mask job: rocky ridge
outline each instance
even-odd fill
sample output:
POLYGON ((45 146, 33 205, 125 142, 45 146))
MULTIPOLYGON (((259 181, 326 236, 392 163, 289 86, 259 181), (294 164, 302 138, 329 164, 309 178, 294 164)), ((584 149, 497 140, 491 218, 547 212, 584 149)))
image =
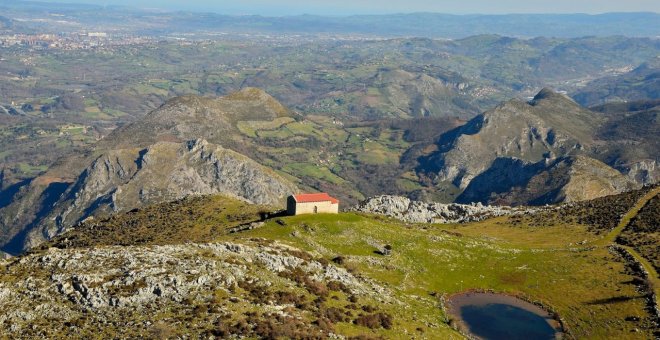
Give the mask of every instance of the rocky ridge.
POLYGON ((497 158, 514 158, 533 163, 546 159, 578 153, 592 143, 589 130, 596 120, 595 115, 580 107, 568 98, 544 88, 530 104, 516 99, 504 103, 489 111, 476 117, 464 125, 443 135, 438 142, 438 151, 424 161, 426 168, 436 174, 436 182, 451 182, 460 189, 465 189, 474 178, 488 169, 497 158), (569 126, 557 126, 549 121, 561 120, 568 113, 559 113, 567 107, 575 113, 570 124, 562 123, 569 126))
POLYGON ((115 213, 141 207, 145 205, 177 200, 190 195, 206 195, 219 193, 255 204, 270 205, 281 205, 285 197, 297 190, 295 186, 269 169, 264 167, 244 156, 204 140, 200 139, 183 143, 160 142, 143 149, 138 148, 114 150, 100 156, 78 176, 76 180, 60 197, 44 215, 38 227, 31 230, 23 241, 24 249, 28 249, 56 235, 66 228, 76 224, 91 216, 115 213))
POLYGON ((385 195, 370 198, 362 202, 357 206, 351 209, 353 211, 383 215, 395 218, 405 222, 414 223, 461 223, 477 221, 496 216, 510 215, 516 213, 520 213, 530 209, 524 208, 515 208, 503 206, 486 206, 479 203, 467 205, 463 204, 457 204, 429 203, 411 200, 405 197, 385 195))
MULTIPOLYGON (((544 88, 529 103, 514 99, 476 117, 464 125, 442 135, 435 144, 436 151, 420 158, 418 173, 431 180, 435 191, 455 193, 448 200, 460 203, 473 202, 507 205, 540 205, 589 199, 630 190, 641 185, 626 178, 624 174, 598 159, 607 157, 600 150, 606 142, 597 139, 597 133, 606 122, 606 118, 598 113, 585 109, 568 97, 544 88)), ((631 166, 633 178, 640 169, 631 166)))
POLYGON ((114 212, 179 198, 187 194, 223 193, 252 202, 273 204, 280 197, 295 191, 295 187, 274 172, 250 160, 249 150, 235 125, 244 120, 260 120, 269 121, 279 117, 287 117, 291 114, 284 106, 264 91, 254 88, 245 88, 240 91, 221 97, 185 96, 174 98, 137 121, 117 129, 84 152, 63 157, 46 172, 27 183, 14 195, 8 204, 0 207, 0 250, 14 254, 21 253, 31 246, 78 222, 96 211, 114 212), (185 144, 201 138, 213 146, 187 151, 185 144), (263 185, 272 187, 264 190, 256 189, 263 185), (258 179, 254 175, 259 172, 265 175, 258 179), (285 183, 275 190, 276 182, 285 183), (218 163, 213 159, 222 157, 223 161, 218 163), (237 160, 232 168, 230 159, 237 160), (216 146, 224 151, 213 151, 216 146))
POLYGON ((588 200, 612 194, 632 190, 636 185, 618 171, 595 159, 581 155, 547 159, 531 164, 515 158, 503 158, 495 160, 490 168, 472 180, 468 186, 457 199, 456 202, 463 203, 481 202, 485 204, 510 205, 539 205, 588 200))

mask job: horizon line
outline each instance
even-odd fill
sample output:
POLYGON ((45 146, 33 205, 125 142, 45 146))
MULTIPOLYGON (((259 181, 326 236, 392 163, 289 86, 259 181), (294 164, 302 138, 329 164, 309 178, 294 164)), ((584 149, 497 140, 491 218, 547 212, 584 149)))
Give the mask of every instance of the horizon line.
MULTIPOLYGON (((421 11, 402 12, 398 11, 383 13, 365 13, 358 11, 354 13, 334 14, 318 14, 311 12, 307 13, 287 14, 266 14, 254 12, 236 13, 218 11, 211 9, 181 9, 162 7, 136 6, 116 4, 96 4, 72 1, 24 0, 19 0, 18 3, 30 3, 47 5, 50 4, 61 4, 87 6, 105 8, 123 8, 136 10, 153 11, 172 13, 186 13, 215 14, 229 16, 250 16, 273 17, 288 17, 309 16, 335 18, 343 18, 359 16, 390 16, 403 15, 426 14, 457 16, 499 16, 522 15, 532 15, 565 16, 579 15, 594 16, 617 14, 649 14, 660 15, 660 13, 652 10, 644 11, 625 11, 587 12, 518 12, 496 13, 472 12, 463 13, 451 12, 421 11)), ((18 4, 14 0, 0 0, 0 3, 11 3, 18 4)))

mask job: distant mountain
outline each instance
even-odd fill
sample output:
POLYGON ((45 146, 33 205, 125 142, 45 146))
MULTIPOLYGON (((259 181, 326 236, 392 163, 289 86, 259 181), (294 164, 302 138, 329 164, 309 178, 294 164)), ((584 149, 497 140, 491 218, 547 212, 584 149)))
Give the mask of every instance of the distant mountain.
POLYGON ((3 16, 0 16, 0 29, 7 29, 12 27, 13 25, 13 21, 10 19, 3 16))
POLYGON ((649 100, 660 100, 660 55, 643 64, 631 71, 621 75, 603 78, 592 81, 583 88, 572 94, 572 97, 581 104, 585 106, 591 106, 614 102, 623 102, 649 100))
POLYGON ((632 179, 639 183, 649 184, 658 182, 660 177, 660 130, 660 100, 646 101, 608 104, 592 108, 609 116, 608 122, 599 129, 597 137, 605 142, 608 146, 602 150, 599 158, 607 162, 628 175, 632 179))
MULTIPOLYGON (((149 204, 172 201, 191 195, 215 194, 219 193, 255 204, 282 206, 286 196, 297 192, 296 187, 280 176, 250 159, 237 153, 209 143, 203 140, 197 140, 184 143, 159 142, 144 149, 126 149, 114 150, 100 156, 78 176, 77 180, 52 204, 51 209, 41 212, 45 216, 39 220, 38 227, 30 231, 21 248, 26 249, 58 234, 65 228, 75 224, 89 216, 107 215, 121 211, 126 211, 149 204)), ((14 245, 20 240, 13 240, 14 245)), ((17 249, 9 249, 15 253, 17 249)))
POLYGON ((0 1, 0 9, 14 13, 36 13, 45 14, 56 11, 86 25, 122 24, 128 27, 137 27, 145 33, 159 34, 218 31, 229 32, 326 34, 354 34, 396 37, 460 38, 482 34, 496 34, 519 37, 571 37, 620 35, 654 37, 660 35, 660 28, 657 24, 660 19, 660 13, 608 13, 595 15, 581 14, 519 14, 497 15, 455 15, 435 13, 420 13, 381 15, 361 15, 341 17, 328 17, 312 15, 269 17, 254 15, 235 16, 210 13, 186 12, 170 12, 124 7, 26 1, 5 1, 0 1))
POLYGON ((149 113, 137 121, 114 131, 97 145, 96 149, 110 149, 125 146, 145 146, 160 141, 182 141, 191 140, 202 137, 211 142, 235 149, 241 149, 242 144, 233 137, 239 132, 238 123, 242 121, 270 121, 278 118, 291 117, 292 113, 274 98, 262 90, 255 88, 245 88, 241 90, 222 97, 213 98, 192 95, 176 97, 168 101, 159 108, 149 113))
POLYGON ((517 205, 521 204, 538 205, 588 200, 634 189, 635 185, 620 172, 596 159, 584 156, 566 156, 530 164, 517 159, 507 158, 499 158, 494 161, 489 169, 475 177, 457 199, 458 203, 480 202, 504 205, 517 205))
POLYGON ((173 19, 171 29, 162 28, 171 31, 222 29, 232 31, 319 33, 349 33, 386 36, 411 36, 435 38, 458 38, 482 34, 496 34, 521 37, 535 37, 539 36, 560 37, 605 36, 617 35, 654 37, 660 35, 660 29, 657 24, 660 19, 660 14, 652 13, 612 13, 596 15, 578 14, 522 14, 500 15, 455 15, 431 13, 421 13, 386 15, 367 15, 343 17, 326 17, 309 15, 285 17, 244 16, 240 17, 211 14, 181 13, 173 19))
POLYGON ((446 200, 462 202, 479 202, 515 205, 526 204, 541 204, 588 199, 619 192, 633 188, 634 184, 615 169, 591 157, 598 157, 598 131, 606 123, 606 118, 582 107, 567 97, 544 88, 529 103, 514 99, 476 117, 465 125, 441 136, 437 143, 437 151, 420 159, 419 172, 433 181, 432 191, 444 193, 446 200))

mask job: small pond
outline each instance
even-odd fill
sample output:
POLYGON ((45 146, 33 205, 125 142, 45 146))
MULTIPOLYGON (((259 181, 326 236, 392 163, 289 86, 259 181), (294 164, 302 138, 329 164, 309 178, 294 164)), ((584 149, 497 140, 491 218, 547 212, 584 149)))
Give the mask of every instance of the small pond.
POLYGON ((517 339, 562 339, 561 326, 548 312, 535 305, 511 296, 491 293, 464 293, 450 297, 448 311, 458 327, 465 332, 479 339, 497 340, 502 339, 512 340, 517 339))

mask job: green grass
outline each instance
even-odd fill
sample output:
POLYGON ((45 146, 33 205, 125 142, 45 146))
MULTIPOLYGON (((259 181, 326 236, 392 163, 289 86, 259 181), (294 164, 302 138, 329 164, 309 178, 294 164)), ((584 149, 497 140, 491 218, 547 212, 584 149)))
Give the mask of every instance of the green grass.
POLYGON ((325 167, 307 163, 292 163, 284 166, 282 170, 293 175, 306 176, 314 178, 323 180, 333 184, 341 184, 345 182, 344 179, 332 173, 329 169, 325 167))
POLYGON ((47 170, 49 166, 41 165, 37 165, 37 166, 26 163, 19 163, 18 166, 19 170, 24 173, 29 174, 34 174, 32 175, 38 174, 47 170))
POLYGON ((271 121, 240 121, 237 123, 237 127, 241 133, 253 138, 257 138, 257 132, 260 132, 264 130, 276 130, 280 128, 285 125, 294 121, 291 117, 281 117, 275 119, 271 121))
POLYGON ((358 154, 357 159, 362 163, 375 165, 384 164, 394 164, 398 163, 399 159, 399 153, 391 150, 381 144, 377 142, 372 141, 368 141, 364 143, 362 148, 362 152, 358 154))
POLYGON ((260 220, 259 211, 270 211, 272 207, 252 205, 234 199, 221 196, 207 196, 205 197, 190 197, 177 201, 149 206, 123 214, 114 215, 105 219, 100 218, 90 222, 91 228, 85 225, 67 234, 67 237, 54 239, 48 246, 69 247, 85 247, 93 245, 127 245, 131 244, 152 245, 175 244, 190 242, 200 242, 218 241, 227 229, 241 224, 260 220))
POLYGON ((402 190, 410 192, 416 190, 423 189, 424 187, 418 182, 403 178, 401 178, 396 181, 398 187, 402 190))
MULTIPOLYGON (((641 296, 629 282, 632 276, 625 274, 623 263, 604 248, 582 249, 574 244, 589 236, 584 227, 567 227, 558 226, 536 231, 523 227, 506 225, 500 220, 457 226, 437 225, 431 226, 403 224, 392 220, 351 214, 309 216, 285 217, 286 227, 270 221, 266 227, 231 237, 238 238, 261 237, 281 241, 328 258, 341 255, 348 259, 348 266, 396 291, 399 297, 407 303, 417 300, 430 304, 434 301, 429 292, 449 294, 471 289, 489 289, 524 296, 544 304, 559 312, 567 322, 573 334, 579 338, 592 338, 607 337, 628 338, 633 325, 623 320, 623 316, 645 316, 641 296), (388 243, 393 247, 393 256, 385 257, 374 252, 388 243), (611 303, 609 299, 624 296, 624 302, 611 303)), ((439 321, 445 318, 437 308, 423 308, 418 311, 439 321)), ((398 311, 399 318, 408 318, 407 312, 398 311)))
MULTIPOLYGON (((603 236, 589 230, 588 226, 554 220, 546 226, 536 226, 531 223, 513 223, 513 218, 501 217, 474 223, 445 225, 411 224, 384 217, 351 213, 292 216, 269 220, 262 228, 227 235, 227 228, 257 219, 259 211, 266 207, 256 207, 218 196, 209 196, 156 205, 98 222, 89 230, 84 226, 64 235, 45 247, 86 247, 96 245, 130 245, 175 244, 185 242, 230 242, 249 243, 258 240, 273 240, 311 253, 314 257, 330 260, 338 256, 344 257, 343 267, 386 289, 397 302, 379 304, 380 309, 394 316, 394 328, 390 330, 380 329, 372 333, 388 338, 409 338, 421 328, 427 338, 450 338, 458 336, 447 323, 451 316, 442 314, 439 297, 472 289, 492 290, 525 297, 560 313, 574 338, 651 338, 652 329, 648 328, 643 296, 632 283, 634 277, 627 272, 624 261, 604 247, 590 247, 590 243, 603 236), (391 257, 376 253, 386 245, 393 247, 391 257), (641 317, 641 322, 624 321, 628 316, 641 317), (640 333, 632 332, 636 327, 640 333)), ((342 335, 364 334, 365 329, 351 324, 337 323, 336 328, 342 335)))

